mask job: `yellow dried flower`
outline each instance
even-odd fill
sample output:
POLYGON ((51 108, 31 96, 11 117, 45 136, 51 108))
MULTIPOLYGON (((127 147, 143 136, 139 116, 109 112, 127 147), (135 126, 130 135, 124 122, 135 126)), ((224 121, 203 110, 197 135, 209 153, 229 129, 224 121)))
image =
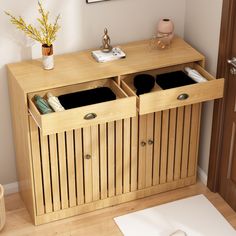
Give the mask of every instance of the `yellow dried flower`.
POLYGON ((18 18, 14 16, 8 12, 5 12, 10 18, 11 23, 15 25, 18 29, 23 31, 27 36, 39 42, 43 45, 51 46, 52 44, 56 39, 56 34, 60 28, 59 24, 58 26, 58 21, 60 17, 60 15, 57 16, 55 20, 54 24, 49 23, 49 12, 44 10, 44 9, 40 1, 38 1, 38 11, 41 17, 36 19, 40 25, 39 29, 36 28, 30 24, 27 25, 27 24, 21 16, 18 17, 18 18))

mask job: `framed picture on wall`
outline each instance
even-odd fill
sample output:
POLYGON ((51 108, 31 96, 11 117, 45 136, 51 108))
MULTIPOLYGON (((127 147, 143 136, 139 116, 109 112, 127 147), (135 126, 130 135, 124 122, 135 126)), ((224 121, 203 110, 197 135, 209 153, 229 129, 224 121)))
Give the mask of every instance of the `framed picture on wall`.
POLYGON ((108 0, 86 0, 87 3, 92 3, 106 1, 110 1, 108 0))

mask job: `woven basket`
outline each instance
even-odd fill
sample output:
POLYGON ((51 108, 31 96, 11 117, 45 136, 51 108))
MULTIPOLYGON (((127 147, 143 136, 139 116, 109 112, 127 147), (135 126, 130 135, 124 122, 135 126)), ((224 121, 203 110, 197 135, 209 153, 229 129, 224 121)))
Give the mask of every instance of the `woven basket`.
POLYGON ((4 226, 6 217, 5 215, 5 211, 4 196, 4 190, 2 185, 0 185, 0 232, 4 226))

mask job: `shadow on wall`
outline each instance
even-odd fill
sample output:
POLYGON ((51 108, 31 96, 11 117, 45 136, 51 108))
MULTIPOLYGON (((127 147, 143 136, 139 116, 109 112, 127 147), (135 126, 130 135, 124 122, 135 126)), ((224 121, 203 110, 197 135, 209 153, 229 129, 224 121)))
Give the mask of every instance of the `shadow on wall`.
POLYGON ((0 50, 1 54, 0 59, 0 122, 0 148, 1 152, 0 157, 0 184, 8 184, 16 181, 16 173, 14 152, 12 136, 11 119, 9 103, 8 88, 7 77, 6 64, 32 58, 32 51, 31 49, 32 41, 27 40, 24 34, 15 29, 15 27, 9 23, 8 17, 4 14, 4 10, 11 11, 12 13, 17 14, 29 11, 34 4, 24 3, 24 1, 18 2, 11 0, 1 2, 0 11, 0 20, 1 24, 0 31, 0 50))
MULTIPOLYGON (((0 62, 0 115, 0 148, 1 152, 0 157, 0 184, 6 184, 11 183, 16 181, 16 176, 14 152, 12 135, 10 108, 8 90, 7 76, 6 63, 2 61, 2 58, 7 58, 7 52, 4 53, 3 50, 0 50, 2 52, 0 62)), ((30 48, 19 47, 19 58, 30 58, 29 56, 31 52, 30 48)), ((10 60, 6 62, 10 62, 14 60, 10 60)))

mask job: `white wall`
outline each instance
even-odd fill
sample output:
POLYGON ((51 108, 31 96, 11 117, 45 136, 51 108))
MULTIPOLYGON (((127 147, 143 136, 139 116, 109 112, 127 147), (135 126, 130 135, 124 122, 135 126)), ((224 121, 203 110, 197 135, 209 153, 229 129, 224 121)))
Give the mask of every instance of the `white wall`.
MULTIPOLYGON (((220 31, 221 17, 222 6, 223 0, 187 0, 186 3, 185 31, 185 40, 197 49, 203 53, 206 57, 206 66, 207 70, 213 74, 216 74, 218 54, 219 40, 220 31)), ((200 141, 200 153, 199 165, 205 173, 208 173, 209 154, 210 148, 211 132, 212 124, 213 102, 207 102, 203 108, 202 123, 200 141)))
MULTIPOLYGON (((115 0, 94 4, 86 4, 84 0, 52 0, 48 1, 44 1, 47 7, 54 15, 60 11, 62 18, 61 22, 62 28, 58 35, 58 39, 55 45, 55 54, 64 53, 88 48, 100 46, 101 38, 104 27, 108 27, 113 44, 122 43, 130 41, 149 38, 153 34, 158 19, 162 17, 170 17, 174 20, 177 34, 183 36, 184 32, 185 0, 180 0, 176 1, 170 0, 115 0)), ((37 43, 31 50, 30 43, 21 33, 15 30, 14 26, 10 25, 6 16, 4 15, 3 10, 8 10, 15 14, 23 16, 29 21, 34 22, 30 19, 34 19, 37 13, 36 8, 37 1, 21 0, 22 1, 10 0, 2 0, 0 6, 0 88, 0 184, 7 184, 16 181, 16 176, 14 151, 10 118, 9 102, 7 88, 7 79, 5 66, 6 64, 40 56, 40 47, 37 43)))

